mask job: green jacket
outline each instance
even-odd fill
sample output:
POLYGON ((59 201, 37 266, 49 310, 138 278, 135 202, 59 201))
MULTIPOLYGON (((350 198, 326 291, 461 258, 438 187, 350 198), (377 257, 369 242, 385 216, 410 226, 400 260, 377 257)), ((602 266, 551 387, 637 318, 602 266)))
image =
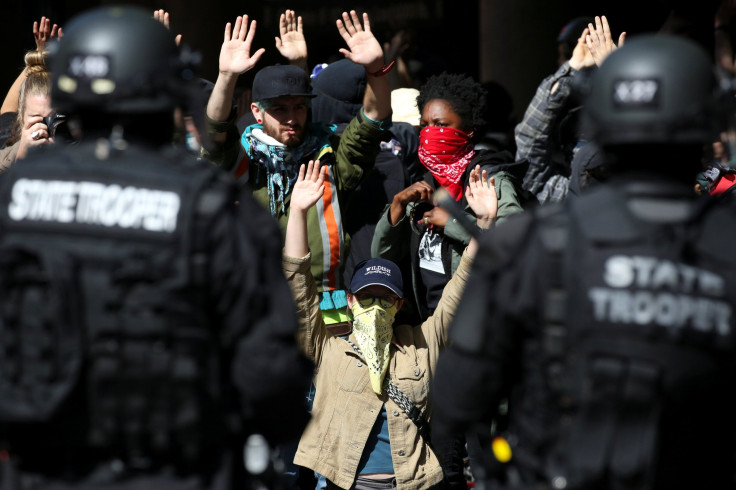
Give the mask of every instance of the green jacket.
MULTIPOLYGON (((319 158, 329 169, 324 198, 308 211, 307 218, 309 245, 312 257, 311 271, 318 285, 319 291, 344 289, 342 276, 343 262, 349 251, 349 237, 343 230, 341 212, 350 194, 357 186, 363 177, 373 166, 380 147, 380 140, 384 130, 359 114, 349 124, 341 135, 332 134, 328 148, 323 148, 318 155, 306 155, 301 163, 305 163, 311 158, 319 158)), ((251 178, 258 170, 256 161, 248 161, 233 119, 223 123, 207 120, 209 133, 224 132, 228 134, 226 143, 214 151, 203 154, 212 162, 230 171, 242 184, 250 187, 257 201, 269 210, 269 192, 265 182, 256 183, 256 178, 251 178)), ((284 237, 288 220, 290 199, 290 191, 284 199, 284 210, 276 216, 284 237)))
MULTIPOLYGON (((426 303, 424 286, 421 282, 421 274, 419 268, 418 248, 422 232, 411 225, 411 216, 418 203, 409 203, 404 217, 392 226, 389 221, 390 203, 377 224, 371 247, 371 256, 380 257, 399 263, 409 256, 411 260, 413 300, 416 305, 421 318, 426 318, 429 313, 429 308, 426 303)), ((442 259, 447 271, 449 265, 450 273, 446 275, 448 281, 457 269, 464 250, 470 242, 471 236, 455 218, 449 218, 443 232, 442 259)), ((509 216, 523 210, 518 195, 514 177, 504 171, 489 176, 495 177, 495 185, 498 202, 497 224, 509 216)), ((475 218, 463 197, 462 202, 470 219, 474 222, 475 218)))

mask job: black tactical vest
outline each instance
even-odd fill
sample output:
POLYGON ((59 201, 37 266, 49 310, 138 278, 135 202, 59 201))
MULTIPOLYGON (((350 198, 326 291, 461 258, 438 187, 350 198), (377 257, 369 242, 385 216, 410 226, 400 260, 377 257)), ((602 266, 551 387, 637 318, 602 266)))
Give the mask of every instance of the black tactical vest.
POLYGON ((103 455, 121 459, 142 469, 163 460, 186 465, 197 461, 202 452, 222 444, 222 437, 220 351, 207 310, 208 252, 204 249, 208 222, 237 199, 234 186, 215 169, 174 150, 160 154, 133 148, 115 152, 104 145, 71 147, 37 156, 15 166, 0 179, 0 440, 18 454, 58 444, 61 451, 95 448, 103 455), (40 426, 40 434, 54 434, 65 441, 26 440, 40 426))
POLYGON ((584 199, 567 202, 567 214, 541 207, 535 237, 544 258, 539 277, 545 285, 545 296, 540 304, 544 323, 540 340, 529 342, 525 349, 525 381, 526 392, 511 402, 510 442, 517 443, 513 462, 525 483, 544 481, 547 488, 570 489, 629 488, 719 488, 728 481, 731 465, 733 425, 733 392, 734 313, 736 309, 736 263, 728 244, 736 240, 733 210, 704 202, 695 206, 690 218, 681 222, 655 224, 636 219, 627 209, 623 195, 603 187, 584 199))

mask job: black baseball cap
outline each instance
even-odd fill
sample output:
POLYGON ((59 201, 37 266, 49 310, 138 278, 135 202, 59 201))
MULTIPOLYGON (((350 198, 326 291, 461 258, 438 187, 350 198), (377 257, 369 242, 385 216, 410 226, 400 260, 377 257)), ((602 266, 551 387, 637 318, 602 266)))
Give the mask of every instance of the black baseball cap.
POLYGON ((566 43, 572 47, 574 47, 583 30, 590 24, 594 24, 594 18, 590 17, 577 17, 568 22, 561 30, 557 38, 557 43, 566 43))
POLYGON ((252 100, 256 102, 283 96, 292 96, 315 97, 311 92, 308 75, 300 68, 290 65, 271 65, 263 68, 255 75, 252 86, 252 100))
POLYGON ((374 285, 378 285, 386 287, 403 299, 403 281, 400 269, 395 263, 389 260, 381 258, 372 258, 360 262, 356 267, 350 285, 350 292, 354 294, 366 287, 374 285))

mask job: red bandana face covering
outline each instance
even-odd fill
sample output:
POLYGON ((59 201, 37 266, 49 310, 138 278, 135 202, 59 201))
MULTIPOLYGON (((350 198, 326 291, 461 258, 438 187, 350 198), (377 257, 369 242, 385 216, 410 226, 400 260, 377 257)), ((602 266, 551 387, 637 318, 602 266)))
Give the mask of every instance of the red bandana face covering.
POLYGON ((460 181, 465 170, 475 153, 469 136, 461 130, 444 127, 428 126, 420 131, 420 143, 418 151, 419 159, 424 166, 429 169, 438 182, 452 195, 455 200, 461 200, 463 193, 462 185, 460 181))

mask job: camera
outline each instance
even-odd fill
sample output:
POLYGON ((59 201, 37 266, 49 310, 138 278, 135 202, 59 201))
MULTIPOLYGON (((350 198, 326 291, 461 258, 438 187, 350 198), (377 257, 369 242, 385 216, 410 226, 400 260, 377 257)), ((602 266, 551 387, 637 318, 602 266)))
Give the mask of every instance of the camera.
POLYGON ((66 121, 66 116, 62 114, 53 113, 43 118, 43 122, 47 127, 49 138, 53 138, 56 133, 57 127, 62 124, 66 121))
POLYGON ((428 201, 420 201, 415 205, 410 214, 410 225, 414 230, 417 234, 423 234, 427 227, 422 221, 424 214, 434 208, 435 206, 432 202, 428 201))

